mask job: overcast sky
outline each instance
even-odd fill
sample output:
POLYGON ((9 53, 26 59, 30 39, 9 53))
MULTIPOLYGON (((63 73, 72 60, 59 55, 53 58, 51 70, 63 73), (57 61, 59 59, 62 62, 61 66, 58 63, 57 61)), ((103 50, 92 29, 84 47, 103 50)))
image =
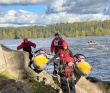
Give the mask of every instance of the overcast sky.
POLYGON ((0 27, 16 27, 21 26, 38 25, 45 25, 58 23, 63 22, 80 22, 85 21, 102 20, 110 19, 110 0, 0 0, 0 27))

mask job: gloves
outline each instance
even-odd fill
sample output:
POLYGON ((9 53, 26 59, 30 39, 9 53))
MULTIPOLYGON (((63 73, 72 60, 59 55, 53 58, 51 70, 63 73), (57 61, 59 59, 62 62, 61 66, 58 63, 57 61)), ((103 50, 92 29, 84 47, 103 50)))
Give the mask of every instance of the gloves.
POLYGON ((35 44, 33 47, 36 48, 35 44))
POLYGON ((45 64, 48 65, 50 63, 48 62, 45 64))
POLYGON ((45 64, 49 65, 47 64, 51 63, 50 60, 45 64))
POLYGON ((21 49, 16 49, 19 50, 21 49))

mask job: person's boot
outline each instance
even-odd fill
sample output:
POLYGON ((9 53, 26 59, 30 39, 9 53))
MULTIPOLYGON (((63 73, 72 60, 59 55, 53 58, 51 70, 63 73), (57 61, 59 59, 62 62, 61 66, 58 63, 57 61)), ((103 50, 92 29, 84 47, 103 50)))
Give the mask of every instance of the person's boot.
POLYGON ((31 65, 32 65, 32 61, 30 61, 28 66, 31 68, 32 68, 31 65))
POLYGON ((28 66, 31 68, 32 68, 30 62, 28 66))
POLYGON ((54 70, 53 73, 53 75, 57 75, 57 71, 54 70))

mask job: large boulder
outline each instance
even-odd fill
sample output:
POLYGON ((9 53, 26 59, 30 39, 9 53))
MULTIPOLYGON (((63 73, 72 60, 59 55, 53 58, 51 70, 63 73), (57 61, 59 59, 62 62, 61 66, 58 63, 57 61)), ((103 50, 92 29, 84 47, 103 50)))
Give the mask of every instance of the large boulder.
POLYGON ((0 72, 1 72, 5 71, 6 67, 5 60, 2 49, 1 45, 0 44, 0 72))
POLYGON ((99 77, 87 77, 86 79, 92 82, 101 82, 101 78, 99 77))
POLYGON ((103 93, 103 91, 102 90, 98 84, 92 83, 85 78, 86 77, 81 77, 81 78, 76 85, 76 89, 77 93, 103 93))
POLYGON ((28 67, 29 59, 29 53, 27 52, 14 50, 7 47, 3 45, 0 45, 0 73, 5 72, 3 71, 9 70, 7 71, 18 79, 25 75, 29 75, 32 76, 37 74, 37 73, 28 67))

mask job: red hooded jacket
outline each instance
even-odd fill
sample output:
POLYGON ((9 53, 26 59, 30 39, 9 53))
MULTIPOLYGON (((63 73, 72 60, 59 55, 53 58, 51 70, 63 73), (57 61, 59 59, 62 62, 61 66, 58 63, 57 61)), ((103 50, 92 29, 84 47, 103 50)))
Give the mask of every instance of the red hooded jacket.
POLYGON ((22 44, 18 46, 17 49, 22 49, 23 47, 23 51, 31 52, 31 46, 36 46, 36 44, 30 41, 27 42, 29 43, 23 43, 25 42, 21 43, 22 44))

